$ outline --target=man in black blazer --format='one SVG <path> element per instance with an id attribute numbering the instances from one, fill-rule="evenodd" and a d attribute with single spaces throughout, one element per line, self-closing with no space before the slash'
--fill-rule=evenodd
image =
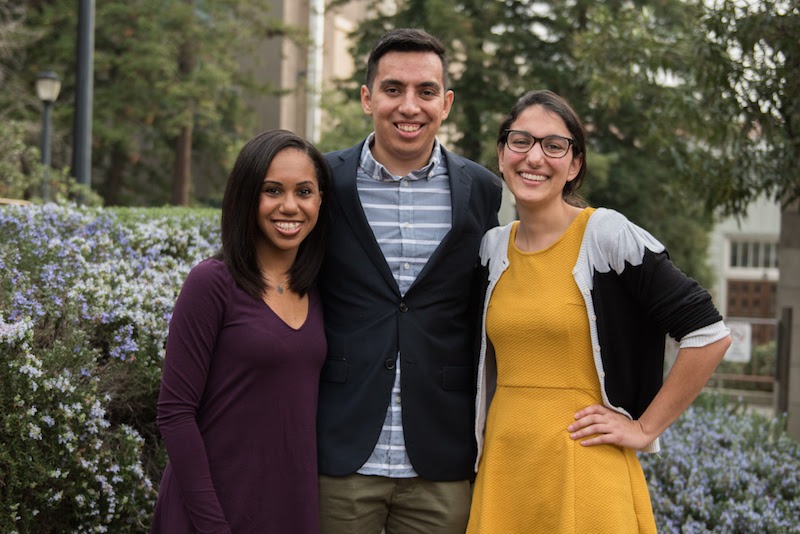
<path id="1" fill-rule="evenodd" d="M 502 188 L 500 179 L 481 165 L 446 151 L 435 137 L 455 97 L 447 87 L 447 62 L 443 45 L 431 35 L 413 28 L 387 32 L 375 45 L 368 60 L 366 82 L 360 91 L 363 110 L 373 118 L 374 133 L 356 146 L 325 155 L 333 172 L 330 205 L 333 218 L 319 284 L 325 309 L 328 355 L 321 377 L 318 418 L 321 523 L 323 534 L 422 533 L 429 534 L 465 532 L 468 517 L 476 447 L 473 434 L 476 359 L 486 274 L 476 259 L 483 232 L 497 225 Z"/>

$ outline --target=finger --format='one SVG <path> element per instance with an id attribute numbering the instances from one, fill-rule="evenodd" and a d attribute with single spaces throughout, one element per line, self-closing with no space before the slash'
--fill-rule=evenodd
<path id="1" fill-rule="evenodd" d="M 599 434 L 593 437 L 579 442 L 581 446 L 590 446 L 606 444 L 617 444 L 620 440 L 613 434 Z"/>
<path id="2" fill-rule="evenodd" d="M 573 431 L 581 429 L 594 424 L 601 424 L 607 422 L 607 416 L 600 414 L 588 414 L 590 415 L 585 415 L 572 423 L 567 427 L 568 431 Z"/>
<path id="3" fill-rule="evenodd" d="M 579 419 L 588 415 L 597 414 L 603 414 L 609 411 L 605 406 L 595 404 L 584 408 L 575 413 L 574 416 L 575 419 Z"/>

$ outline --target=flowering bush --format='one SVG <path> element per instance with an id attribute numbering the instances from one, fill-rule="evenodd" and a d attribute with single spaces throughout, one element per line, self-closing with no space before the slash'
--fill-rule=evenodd
<path id="1" fill-rule="evenodd" d="M 177 294 L 189 268 L 218 249 L 218 210 L 80 208 L 52 205 L 0 208 L 0 490 L 0 532 L 146 532 L 154 503 L 157 481 L 166 459 L 155 428 L 155 410 L 168 323 Z M 782 420 L 771 421 L 745 413 L 742 407 L 708 395 L 697 402 L 664 434 L 665 451 L 658 455 L 641 455 L 660 532 L 793 532 L 800 523 L 800 445 L 786 436 Z"/>
<path id="2" fill-rule="evenodd" d="M 700 397 L 662 437 L 666 450 L 657 455 L 645 454 L 640 456 L 648 483 L 659 532 L 702 533 L 787 533 L 800 531 L 800 445 L 785 434 L 785 419 L 769 420 L 757 414 L 748 413 L 740 402 L 728 402 L 723 396 L 706 394 Z"/>
<path id="3" fill-rule="evenodd" d="M 163 467 L 163 456 L 155 426 L 155 407 L 168 322 L 177 293 L 190 267 L 218 248 L 218 212 L 213 210 L 109 210 L 52 205 L 0 208 L 0 374 L 0 501 L 3 505 L 0 532 L 145 532 L 156 495 L 152 479 Z"/>

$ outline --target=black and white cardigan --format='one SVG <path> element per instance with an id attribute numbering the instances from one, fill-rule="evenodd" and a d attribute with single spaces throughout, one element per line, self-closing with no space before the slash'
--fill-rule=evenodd
<path id="1" fill-rule="evenodd" d="M 678 269 L 670 260 L 665 247 L 648 232 L 632 223 L 620 213 L 610 209 L 598 208 L 588 220 L 577 261 L 571 272 L 585 300 L 595 366 L 600 383 L 603 405 L 633 419 L 641 416 L 662 385 L 666 334 L 680 342 L 680 348 L 705 346 L 726 336 L 729 332 L 706 290 Z M 486 310 L 495 285 L 509 264 L 507 253 L 512 224 L 488 230 L 482 241 L 480 254 L 483 265 L 488 265 L 489 279 L 484 305 L 476 403 L 476 437 L 478 445 L 477 467 L 482 450 L 486 416 L 496 384 L 496 367 L 493 350 L 486 338 Z M 660 443 L 657 439 L 643 451 L 658 452 Z"/>

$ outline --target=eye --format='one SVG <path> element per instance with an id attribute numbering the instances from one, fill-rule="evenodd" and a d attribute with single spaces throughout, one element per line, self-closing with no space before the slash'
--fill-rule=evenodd
<path id="1" fill-rule="evenodd" d="M 263 193 L 268 195 L 271 196 L 276 196 L 280 194 L 280 190 L 276 187 L 268 185 L 269 186 L 265 186 L 262 190 Z"/>
<path id="2" fill-rule="evenodd" d="M 531 142 L 530 140 L 523 137 L 515 137 L 517 138 L 513 138 L 509 139 L 509 141 L 513 146 L 522 148 L 523 147 L 529 146 Z"/>
<path id="3" fill-rule="evenodd" d="M 545 149 L 553 151 L 561 151 L 565 150 L 568 146 L 567 140 L 557 137 L 548 137 L 543 140 L 543 144 Z"/>

